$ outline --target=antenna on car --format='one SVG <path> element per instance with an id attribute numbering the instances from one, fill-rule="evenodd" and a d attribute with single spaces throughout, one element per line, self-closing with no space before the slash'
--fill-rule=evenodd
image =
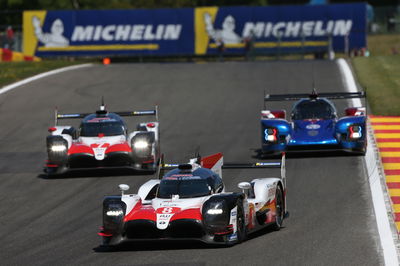
<path id="1" fill-rule="evenodd" d="M 162 178 L 164 174 L 164 169 L 163 171 L 164 163 L 164 154 L 161 154 L 160 158 L 159 159 L 159 163 L 157 167 L 157 171 L 156 176 L 158 179 L 162 179 Z"/>
<path id="2" fill-rule="evenodd" d="M 105 111 L 104 96 L 102 96 L 101 100 L 101 104 L 100 109 L 101 111 Z"/>
<path id="3" fill-rule="evenodd" d="M 107 113 L 107 111 L 105 107 L 104 100 L 104 96 L 102 96 L 101 101 L 100 109 L 96 111 L 96 114 L 99 115 L 106 115 Z"/>
<path id="4" fill-rule="evenodd" d="M 309 95 L 310 99 L 316 99 L 318 96 L 318 94 L 315 87 L 313 85 L 313 88 L 311 94 Z"/>
<path id="5" fill-rule="evenodd" d="M 201 158 L 202 160 L 200 153 L 200 146 L 197 146 L 195 150 L 195 154 L 196 162 L 197 164 L 201 165 Z"/>

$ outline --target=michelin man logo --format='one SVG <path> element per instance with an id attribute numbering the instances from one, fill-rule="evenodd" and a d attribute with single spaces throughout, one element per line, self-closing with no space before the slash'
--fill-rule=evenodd
<path id="1" fill-rule="evenodd" d="M 44 44 L 45 47 L 65 47 L 69 45 L 69 40 L 65 37 L 63 36 L 64 28 L 63 22 L 59 19 L 54 20 L 54 21 L 51 27 L 50 33 L 44 33 L 40 25 L 40 20 L 38 17 L 34 16 L 32 19 L 32 24 L 34 28 L 34 32 L 37 38 L 40 42 Z"/>
<path id="2" fill-rule="evenodd" d="M 210 38 L 211 38 L 216 42 L 222 41 L 223 43 L 228 44 L 237 44 L 242 42 L 242 38 L 236 33 L 234 32 L 235 28 L 235 21 L 234 17 L 230 15 L 226 16 L 224 20 L 222 25 L 222 29 L 214 29 L 214 27 L 212 23 L 212 19 L 210 14 L 206 13 L 204 15 L 204 19 L 206 27 L 206 30 Z"/>

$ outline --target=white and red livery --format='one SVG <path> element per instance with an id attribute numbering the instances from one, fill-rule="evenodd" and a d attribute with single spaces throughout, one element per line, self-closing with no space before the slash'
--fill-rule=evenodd
<path id="1" fill-rule="evenodd" d="M 127 125 L 122 118 L 124 116 L 157 116 L 157 107 L 153 110 L 132 111 L 124 112 L 108 112 L 103 103 L 99 110 L 91 114 L 58 114 L 56 110 L 55 122 L 55 126 L 49 128 L 50 135 L 46 138 L 48 158 L 45 167 L 45 171 L 48 175 L 61 174 L 72 169 L 86 169 L 118 167 L 116 168 L 126 167 L 138 170 L 149 170 L 153 172 L 157 169 L 157 165 L 160 157 L 159 144 L 159 121 L 145 122 L 137 124 L 136 130 L 128 133 Z M 81 118 L 82 120 L 78 129 L 71 126 L 62 126 L 58 125 L 58 119 L 76 119 Z"/>
<path id="2" fill-rule="evenodd" d="M 249 163 L 242 164 L 223 163 L 223 155 L 219 153 L 202 159 L 192 159 L 188 164 L 174 165 L 161 165 L 165 169 L 175 168 L 159 179 L 153 179 L 148 181 L 140 187 L 137 194 L 124 194 L 130 187 L 124 184 L 118 185 L 123 195 L 113 196 L 106 196 L 103 202 L 103 225 L 99 234 L 103 239 L 103 246 L 114 246 L 129 241 L 158 240 L 195 240 L 215 244 L 232 245 L 245 240 L 248 234 L 271 225 L 275 230 L 279 230 L 285 217 L 287 217 L 285 163 L 285 156 L 282 157 L 282 162 L 270 163 Z M 238 183 L 241 192 L 226 192 L 224 184 L 221 177 L 222 169 L 242 169 L 244 168 L 281 168 L 281 177 L 273 177 L 257 178 L 247 182 Z"/>

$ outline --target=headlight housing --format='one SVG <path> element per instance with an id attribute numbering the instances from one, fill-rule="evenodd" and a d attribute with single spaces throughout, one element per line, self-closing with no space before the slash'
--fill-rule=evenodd
<path id="1" fill-rule="evenodd" d="M 135 141 L 133 145 L 135 149 L 144 149 L 148 148 L 149 144 L 147 141 L 143 140 L 138 140 L 136 141 Z"/>
<path id="2" fill-rule="evenodd" d="M 348 127 L 350 128 L 348 128 L 349 134 L 349 138 L 354 140 L 355 139 L 360 139 L 362 136 L 362 127 L 359 125 L 355 124 Z"/>
<path id="3" fill-rule="evenodd" d="M 56 152 L 62 152 L 66 150 L 68 148 L 64 145 L 54 145 L 50 147 L 51 151 Z"/>
<path id="4" fill-rule="evenodd" d="M 271 142 L 273 143 L 277 142 L 278 138 L 278 130 L 275 128 L 266 128 L 264 131 L 265 136 L 264 137 L 267 142 Z"/>
<path id="5" fill-rule="evenodd" d="M 216 215 L 221 214 L 223 213 L 223 209 L 219 208 L 215 208 L 217 209 L 209 209 L 207 210 L 207 214 L 212 215 Z"/>
<path id="6" fill-rule="evenodd" d="M 118 209 L 120 210 L 108 210 L 106 213 L 107 216 L 119 216 L 124 214 L 122 213 L 124 213 L 122 209 Z"/>

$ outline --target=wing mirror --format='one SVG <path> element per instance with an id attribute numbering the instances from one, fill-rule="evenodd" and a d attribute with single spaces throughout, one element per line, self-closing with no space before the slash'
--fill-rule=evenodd
<path id="1" fill-rule="evenodd" d="M 238 184 L 238 186 L 241 190 L 242 188 L 243 193 L 247 194 L 246 193 L 246 190 L 248 190 L 252 188 L 251 184 L 248 182 L 242 182 Z"/>
<path id="2" fill-rule="evenodd" d="M 124 195 L 124 192 L 128 190 L 129 190 L 129 185 L 125 184 L 119 184 L 119 187 L 118 185 L 120 192 L 121 190 L 121 194 Z"/>

